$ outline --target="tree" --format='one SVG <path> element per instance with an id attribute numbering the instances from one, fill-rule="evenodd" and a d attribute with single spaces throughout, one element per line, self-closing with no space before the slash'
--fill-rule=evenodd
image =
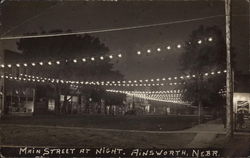
<path id="1" fill-rule="evenodd" d="M 37 65 L 33 67 L 31 66 L 27 67 L 26 72 L 33 75 L 42 77 L 62 79 L 74 81 L 99 81 L 118 80 L 122 80 L 123 76 L 117 71 L 113 70 L 113 65 L 108 57 L 101 61 L 98 57 L 108 55 L 109 51 L 108 47 L 106 46 L 96 37 L 85 34 L 84 36 L 79 35 L 59 36 L 39 38 L 20 39 L 17 43 L 18 48 L 22 53 L 22 58 L 19 58 L 12 62 L 29 63 L 33 62 Z M 52 85 L 55 89 L 56 93 L 56 108 L 59 112 L 59 104 L 60 96 L 61 92 L 68 93 L 73 90 L 67 85 L 59 83 Z M 85 93 L 96 93 L 95 91 L 100 91 L 104 87 L 96 86 L 85 86 L 76 90 Z M 88 62 L 83 62 L 79 59 L 76 64 L 72 61 L 77 58 L 77 59 L 86 58 Z M 53 30 L 48 33 L 53 34 L 62 32 L 61 30 Z M 103 93 L 97 93 L 97 94 L 101 96 L 96 98 L 100 100 L 101 97 L 104 97 Z M 95 57 L 96 60 L 94 62 L 86 57 Z M 40 61 L 44 61 L 43 66 L 39 65 Z M 48 61 L 52 61 L 52 65 L 48 65 Z M 56 65 L 56 61 L 60 61 L 60 65 Z M 46 32 L 42 30 L 41 34 L 45 34 Z M 27 35 L 35 34 L 37 33 L 30 33 Z"/>
<path id="2" fill-rule="evenodd" d="M 193 31 L 185 45 L 184 51 L 180 58 L 180 62 L 181 70 L 184 74 L 195 74 L 196 77 L 186 81 L 186 84 L 182 87 L 186 90 L 183 95 L 183 100 L 191 102 L 195 105 L 199 107 L 199 114 L 202 115 L 201 112 L 202 107 L 205 106 L 212 108 L 216 108 L 223 107 L 220 105 L 225 105 L 225 99 L 219 92 L 224 89 L 225 85 L 225 75 L 215 75 L 207 78 L 204 74 L 208 72 L 216 71 L 222 71 L 226 69 L 226 47 L 224 38 L 222 32 L 219 27 L 215 26 L 205 28 L 204 26 L 200 26 L 198 29 Z"/>

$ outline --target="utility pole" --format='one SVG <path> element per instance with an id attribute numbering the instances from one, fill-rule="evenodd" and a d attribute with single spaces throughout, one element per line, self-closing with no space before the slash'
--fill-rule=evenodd
<path id="1" fill-rule="evenodd" d="M 4 116 L 5 109 L 4 104 L 5 94 L 4 79 L 5 81 L 4 77 L 1 77 L 0 80 L 0 118 L 1 118 L 3 114 Z M 0 64 L 3 64 L 4 62 L 4 55 L 2 47 L 2 42 L 0 39 Z M 0 75 L 3 76 L 4 76 L 4 69 L 0 69 Z"/>
<path id="2" fill-rule="evenodd" d="M 0 119 L 1 117 L 4 113 L 5 112 L 4 101 L 5 98 L 4 77 L 2 78 L 0 78 Z M 1 39 L 0 41 L 0 64 L 4 64 L 4 58 L 3 45 Z M 1 15 L 2 17 L 2 5 L 4 1 L 0 1 L 0 30 L 1 30 L 2 30 L 3 24 L 1 20 L 2 20 Z M 4 76 L 4 69 L 0 69 L 0 75 L 3 76 Z M 3 32 L 1 31 L 0 32 Z"/>
<path id="3" fill-rule="evenodd" d="M 226 136 L 227 138 L 231 138 L 233 135 L 233 91 L 232 89 L 233 85 L 232 80 L 232 76 L 231 57 L 231 18 L 231 0 L 225 0 L 225 4 L 226 28 L 226 42 L 227 60 L 227 64 L 226 83 L 226 114 L 227 118 L 226 125 Z"/>
<path id="4" fill-rule="evenodd" d="M 249 4 L 249 13 L 248 18 L 249 16 L 248 20 L 249 20 L 248 22 L 249 26 L 248 25 L 249 29 L 249 61 L 250 61 L 250 4 L 250 0 L 247 0 L 247 1 Z M 250 72 L 250 62 L 249 63 L 249 74 Z"/>

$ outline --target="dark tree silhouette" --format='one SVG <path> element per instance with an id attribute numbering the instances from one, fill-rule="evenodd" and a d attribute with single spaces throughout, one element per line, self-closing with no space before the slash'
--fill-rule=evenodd
<path id="1" fill-rule="evenodd" d="M 198 29 L 193 31 L 185 45 L 184 51 L 180 58 L 181 71 L 185 74 L 195 74 L 197 77 L 186 81 L 186 84 L 182 87 L 186 90 L 183 96 L 183 100 L 191 102 L 195 105 L 200 107 L 205 106 L 209 107 L 218 108 L 225 104 L 225 100 L 219 92 L 224 89 L 225 83 L 225 74 L 219 75 L 208 75 L 212 77 L 208 77 L 204 76 L 205 73 L 215 71 L 221 71 L 225 70 L 226 66 L 226 47 L 225 42 L 222 31 L 217 26 L 207 27 L 200 26 Z M 209 41 L 209 37 L 212 37 L 212 41 Z M 201 43 L 197 42 L 202 39 Z"/>
<path id="2" fill-rule="evenodd" d="M 80 35 L 59 36 L 40 38 L 20 39 L 17 43 L 18 48 L 22 53 L 22 57 L 16 58 L 13 62 L 17 63 L 18 62 L 22 63 L 26 62 L 29 63 L 33 62 L 37 63 L 35 67 L 30 66 L 26 68 L 26 73 L 33 75 L 38 76 L 53 78 L 76 81 L 99 81 L 118 80 L 122 80 L 123 76 L 117 71 L 113 70 L 113 64 L 111 63 L 111 59 L 107 58 L 100 60 L 100 58 L 95 58 L 95 61 L 87 60 L 87 62 L 83 62 L 79 59 L 77 63 L 73 63 L 73 60 L 77 58 L 78 59 L 89 57 L 102 56 L 108 55 L 109 51 L 108 47 L 103 44 L 97 37 L 91 36 L 86 34 L 82 36 Z M 106 96 L 103 91 L 105 87 L 97 86 L 84 86 L 79 89 L 75 90 L 90 96 L 93 94 L 98 94 L 95 99 L 98 100 Z M 60 95 L 62 93 L 68 93 L 73 90 L 67 85 L 58 83 L 53 85 L 56 92 L 56 110 L 59 111 Z M 54 30 L 47 33 L 52 34 L 61 33 L 61 30 Z M 46 61 L 42 67 L 38 63 L 41 61 Z M 56 63 L 57 60 L 61 61 L 59 66 Z M 51 60 L 52 65 L 46 64 Z M 41 34 L 45 34 L 46 32 L 42 30 Z M 27 35 L 35 34 L 37 33 L 30 33 Z M 70 30 L 66 31 L 69 32 Z"/>

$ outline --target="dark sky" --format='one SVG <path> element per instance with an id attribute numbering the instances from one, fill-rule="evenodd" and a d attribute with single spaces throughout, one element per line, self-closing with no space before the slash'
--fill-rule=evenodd
<path id="1" fill-rule="evenodd" d="M 13 1 L 4 3 L 3 12 L 3 32 L 16 25 L 21 25 L 8 34 L 9 36 L 18 35 L 29 32 L 38 32 L 42 29 L 48 31 L 53 29 L 57 29 L 79 31 L 94 30 L 121 27 L 158 23 L 211 16 L 224 14 L 224 2 L 220 1 L 176 2 L 76 2 L 78 1 L 66 2 L 24 2 Z M 178 58 L 182 50 L 169 53 L 156 53 L 149 56 L 140 56 L 136 55 L 137 50 L 144 50 L 150 48 L 155 48 L 159 46 L 163 47 L 167 44 L 174 44 L 185 41 L 190 33 L 200 25 L 209 26 L 218 25 L 224 31 L 225 18 L 221 17 L 212 19 L 171 25 L 140 29 L 93 34 L 95 36 L 97 36 L 110 48 L 111 52 L 118 52 L 125 53 L 125 57 L 115 64 L 115 68 L 121 71 L 127 79 L 155 78 L 173 74 L 178 74 Z M 247 72 L 249 66 L 248 31 L 249 26 L 248 23 L 249 16 L 248 9 L 248 3 L 244 0 L 235 0 L 233 4 L 233 43 L 237 56 L 237 69 Z M 4 41 L 4 48 L 15 50 L 15 40 Z M 23 24 L 22 22 L 31 17 L 41 13 L 41 15 Z M 52 6 L 52 8 L 46 9 Z"/>

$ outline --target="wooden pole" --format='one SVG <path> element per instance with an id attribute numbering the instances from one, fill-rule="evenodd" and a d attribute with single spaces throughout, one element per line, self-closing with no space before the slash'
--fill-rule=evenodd
<path id="1" fill-rule="evenodd" d="M 0 103 L 1 107 L 0 105 L 0 112 L 1 110 L 0 114 L 0 118 L 1 118 L 3 114 L 4 116 L 5 110 L 5 84 L 4 86 L 5 81 L 4 77 L 2 78 L 0 78 L 0 89 L 1 95 L 0 93 L 1 97 L 0 95 L 1 98 Z M 0 39 L 0 64 L 4 64 L 4 53 L 2 48 L 3 44 L 2 46 L 2 42 Z M 4 69 L 0 69 L 0 74 L 1 76 L 4 75 Z"/>
<path id="2" fill-rule="evenodd" d="M 232 77 L 231 58 L 231 24 L 231 0 L 225 0 L 225 4 L 226 26 L 226 42 L 227 60 L 227 64 L 226 83 L 226 114 L 227 118 L 226 127 L 226 136 L 227 138 L 231 138 L 233 135 L 233 94 L 232 85 L 233 85 L 232 81 Z"/>
<path id="3" fill-rule="evenodd" d="M 250 60 L 250 0 L 247 0 L 247 1 L 249 4 L 249 16 L 248 14 L 249 19 L 247 20 L 249 20 L 248 24 L 249 24 L 248 28 L 249 26 L 249 62 Z M 249 74 L 250 72 L 250 61 L 249 63 Z"/>

